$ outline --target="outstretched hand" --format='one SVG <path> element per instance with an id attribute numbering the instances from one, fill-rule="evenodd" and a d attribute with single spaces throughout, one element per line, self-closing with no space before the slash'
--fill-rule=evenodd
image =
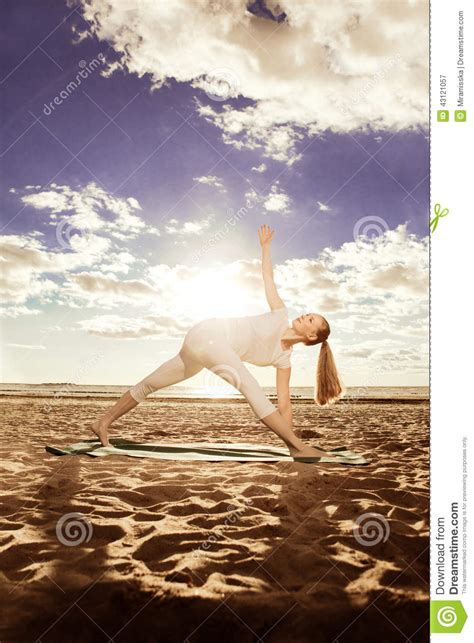
<path id="1" fill-rule="evenodd" d="M 274 280 L 270 246 L 272 240 L 274 236 L 274 231 L 267 225 L 262 225 L 258 230 L 258 234 L 261 246 L 262 246 L 262 273 L 264 284 L 266 298 L 271 310 L 275 310 L 286 307 L 278 294 Z"/>
<path id="2" fill-rule="evenodd" d="M 270 246 L 272 240 L 274 236 L 274 230 L 271 230 L 268 225 L 264 224 L 258 230 L 258 234 L 260 242 L 262 248 L 266 246 Z"/>

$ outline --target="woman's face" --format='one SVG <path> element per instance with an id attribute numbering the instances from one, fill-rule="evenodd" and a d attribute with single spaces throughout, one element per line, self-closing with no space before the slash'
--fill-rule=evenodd
<path id="1" fill-rule="evenodd" d="M 322 328 L 322 316 L 315 313 L 307 313 L 300 316 L 292 321 L 292 327 L 298 334 L 303 336 L 310 341 L 317 339 L 319 333 Z"/>

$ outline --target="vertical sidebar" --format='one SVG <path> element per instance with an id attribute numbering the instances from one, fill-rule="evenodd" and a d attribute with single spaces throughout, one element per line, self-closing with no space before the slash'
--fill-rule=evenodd
<path id="1" fill-rule="evenodd" d="M 474 116 L 472 44 L 474 40 L 474 14 L 472 3 L 456 3 L 436 0 L 431 3 L 431 202 L 430 206 L 431 252 L 431 576 L 431 634 L 455 635 L 457 641 L 472 640 L 474 612 L 472 601 L 474 586 L 473 565 L 474 493 L 472 461 L 474 455 L 473 384 L 474 353 L 472 336 L 474 327 L 473 283 L 474 269 L 474 214 L 471 201 L 474 184 L 473 162 L 470 154 L 473 138 L 472 120 Z"/>

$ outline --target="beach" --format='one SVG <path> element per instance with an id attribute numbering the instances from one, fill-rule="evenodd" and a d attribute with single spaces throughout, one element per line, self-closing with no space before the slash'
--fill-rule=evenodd
<path id="1" fill-rule="evenodd" d="M 367 467 L 350 467 L 333 464 L 209 462 L 166 461 L 125 457 L 55 456 L 45 452 L 45 445 L 59 446 L 94 437 L 87 427 L 112 401 L 95 397 L 23 395 L 17 393 L 0 396 L 3 417 L 1 575 L 3 603 L 0 641 L 71 641 L 184 641 L 271 642 L 428 641 L 429 404 L 426 399 L 343 400 L 326 409 L 304 399 L 294 402 L 294 431 L 306 442 L 328 448 L 346 446 L 372 461 Z M 282 446 L 280 440 L 257 420 L 243 400 L 208 400 L 151 398 L 115 423 L 111 435 L 142 442 L 167 441 L 247 442 Z"/>

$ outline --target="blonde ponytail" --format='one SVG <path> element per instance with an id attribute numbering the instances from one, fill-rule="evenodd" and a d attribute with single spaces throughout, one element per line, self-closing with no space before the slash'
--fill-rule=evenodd
<path id="1" fill-rule="evenodd" d="M 333 355 L 326 339 L 321 344 L 317 365 L 316 374 L 316 384 L 314 400 L 320 406 L 328 405 L 334 403 L 341 395 L 343 391 L 342 386 L 337 371 Z"/>

